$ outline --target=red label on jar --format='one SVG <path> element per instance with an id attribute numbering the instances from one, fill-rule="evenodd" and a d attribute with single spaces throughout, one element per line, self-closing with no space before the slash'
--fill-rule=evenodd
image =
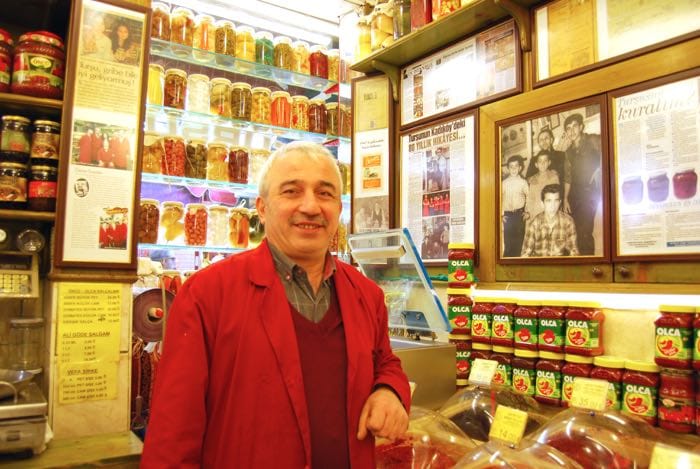
<path id="1" fill-rule="evenodd" d="M 57 190 L 57 182 L 43 181 L 33 181 L 29 183 L 28 193 L 29 199 L 38 198 L 56 198 Z"/>

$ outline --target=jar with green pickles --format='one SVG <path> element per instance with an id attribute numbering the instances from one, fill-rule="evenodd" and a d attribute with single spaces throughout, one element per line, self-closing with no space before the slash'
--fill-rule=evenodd
<path id="1" fill-rule="evenodd" d="M 251 120 L 252 96 L 252 88 L 250 84 L 243 82 L 237 82 L 232 84 L 231 91 L 231 117 L 235 119 L 249 121 Z"/>
<path id="2" fill-rule="evenodd" d="M 334 103 L 328 103 L 326 106 L 326 134 L 334 136 L 340 136 L 339 127 L 338 102 Z"/>
<path id="3" fill-rule="evenodd" d="M 266 65 L 274 65 L 274 48 L 273 37 L 271 33 L 267 31 L 258 31 L 255 36 L 255 62 Z"/>
<path id="4" fill-rule="evenodd" d="M 274 55 L 274 66 L 283 69 L 288 70 L 292 70 L 292 58 L 293 54 L 292 50 L 291 39 L 285 36 L 279 36 L 275 38 Z"/>

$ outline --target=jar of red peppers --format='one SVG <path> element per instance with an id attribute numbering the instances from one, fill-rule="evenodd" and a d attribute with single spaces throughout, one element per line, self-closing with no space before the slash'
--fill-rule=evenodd
<path id="1" fill-rule="evenodd" d="M 326 50 L 323 46 L 317 45 L 313 45 L 310 49 L 309 62 L 310 74 L 321 78 L 328 79 L 328 58 L 326 54 Z"/>
<path id="2" fill-rule="evenodd" d="M 491 340 L 492 345 L 499 345 L 509 347 L 513 347 L 513 313 L 516 308 L 516 300 L 511 298 L 498 298 L 494 304 L 492 310 L 492 317 Z"/>
<path id="3" fill-rule="evenodd" d="M 556 300 L 544 300 L 538 314 L 538 349 L 558 353 L 564 352 L 566 330 L 565 319 L 566 308 L 567 302 Z"/>
<path id="4" fill-rule="evenodd" d="M 164 3 L 158 2 L 154 2 L 152 6 L 151 33 L 151 38 L 163 41 L 170 41 L 171 35 L 171 29 L 170 10 L 169 6 Z M 157 50 L 163 50 L 163 47 L 159 44 L 152 43 L 151 47 Z"/>
<path id="5" fill-rule="evenodd" d="M 588 356 L 595 356 L 604 354 L 603 337 L 603 329 L 605 317 L 599 303 L 584 301 L 570 301 L 565 315 L 566 327 L 565 352 L 569 353 Z"/>
<path id="6" fill-rule="evenodd" d="M 487 344 L 491 342 L 492 308 L 497 300 L 491 298 L 483 297 L 474 298 L 474 303 L 472 307 L 471 333 L 473 342 L 487 343 Z"/>
<path id="7" fill-rule="evenodd" d="M 185 171 L 186 148 L 184 138 L 174 135 L 172 136 L 167 136 L 163 138 L 164 154 L 161 163 L 161 170 L 162 174 L 171 176 L 184 177 Z"/>
<path id="8" fill-rule="evenodd" d="M 514 349 L 514 357 L 511 361 L 512 369 L 512 386 L 515 391 L 527 395 L 534 396 L 535 392 L 536 376 L 536 368 L 538 352 L 528 350 Z"/>
<path id="9" fill-rule="evenodd" d="M 163 104 L 166 106 L 177 109 L 184 110 L 186 97 L 187 85 L 187 75 L 185 71 L 180 69 L 168 69 L 165 74 Z"/>
<path id="10" fill-rule="evenodd" d="M 693 354 L 693 325 L 695 308 L 691 306 L 661 305 L 660 309 L 661 315 L 655 320 L 655 360 L 656 364 L 663 367 L 681 369 L 691 369 Z"/>
<path id="11" fill-rule="evenodd" d="M 250 212 L 247 208 L 241 207 L 235 207 L 231 209 L 229 219 L 229 240 L 232 247 L 237 248 L 247 248 L 249 241 L 250 217 Z"/>
<path id="12" fill-rule="evenodd" d="M 546 404 L 558 406 L 561 402 L 562 380 L 562 369 L 564 365 L 564 354 L 543 351 L 538 354 L 540 358 L 536 365 L 536 374 L 535 399 L 539 402 Z"/>
<path id="13" fill-rule="evenodd" d="M 33 31 L 21 35 L 18 43 L 14 50 L 14 60 L 11 89 L 12 93 L 28 95 L 42 98 L 61 99 L 63 94 L 64 78 L 64 64 L 65 58 L 64 45 L 60 37 L 50 32 L 44 31 Z"/>
<path id="14" fill-rule="evenodd" d="M 696 370 L 700 370 L 700 308 L 696 308 L 696 312 L 694 316 L 693 327 L 694 328 L 693 341 L 694 346 L 693 349 L 693 368 Z"/>
<path id="15" fill-rule="evenodd" d="M 610 356 L 598 356 L 594 358 L 594 366 L 590 376 L 592 378 L 605 380 L 609 382 L 608 393 L 606 401 L 606 409 L 621 410 L 622 388 L 622 377 L 624 373 L 625 365 L 625 360 L 621 358 Z"/>
<path id="16" fill-rule="evenodd" d="M 309 127 L 308 130 L 310 132 L 324 134 L 326 133 L 326 123 L 327 119 L 326 112 L 325 101 L 321 99 L 313 99 L 309 101 L 308 116 Z"/>
<path id="17" fill-rule="evenodd" d="M 474 274 L 474 243 L 448 243 L 448 288 L 470 288 L 475 281 Z"/>
<path id="18" fill-rule="evenodd" d="M 234 146 L 230 148 L 228 159 L 228 181 L 233 183 L 248 184 L 249 147 L 239 146 Z"/>
<path id="19" fill-rule="evenodd" d="M 202 246 L 206 244 L 207 228 L 208 214 L 206 206 L 202 204 L 195 203 L 186 205 L 185 224 L 185 241 L 187 245 L 194 246 Z"/>
<path id="20" fill-rule="evenodd" d="M 10 88 L 12 68 L 13 40 L 8 32 L 3 29 L 0 29 L 0 92 L 8 92 Z"/>
<path id="21" fill-rule="evenodd" d="M 695 381 L 691 370 L 661 369 L 658 407 L 658 418 L 660 427 L 676 433 L 690 433 L 695 431 L 696 412 L 695 405 Z"/>
<path id="22" fill-rule="evenodd" d="M 54 166 L 32 164 L 30 168 L 29 181 L 28 180 L 27 209 L 35 211 L 46 211 L 51 212 L 55 211 L 57 194 L 58 169 Z"/>
<path id="23" fill-rule="evenodd" d="M 291 119 L 291 98 L 289 93 L 284 91 L 274 91 L 271 96 L 271 123 L 273 126 L 289 128 Z"/>
<path id="24" fill-rule="evenodd" d="M 471 332 L 471 326 L 470 322 L 471 316 L 472 300 L 470 294 L 470 290 L 460 289 L 453 289 L 447 288 L 447 299 L 448 319 L 452 328 L 452 334 L 464 334 L 469 335 Z"/>
<path id="25" fill-rule="evenodd" d="M 456 353 L 456 379 L 468 379 L 470 370 L 470 359 L 471 343 L 469 335 L 452 334 L 448 334 L 448 342 L 455 345 Z"/>
<path id="26" fill-rule="evenodd" d="M 513 313 L 514 329 L 513 335 L 514 337 L 514 347 L 520 349 L 537 350 L 538 330 L 538 316 L 541 300 L 518 300 L 516 309 Z"/>
<path id="27" fill-rule="evenodd" d="M 577 377 L 582 377 L 586 378 L 590 377 L 593 367 L 594 358 L 581 356 L 577 355 L 567 354 L 565 356 L 565 362 L 566 362 L 562 368 L 562 387 L 561 406 L 568 407 L 572 396 L 574 380 Z"/>
<path id="28" fill-rule="evenodd" d="M 489 359 L 497 362 L 498 364 L 497 368 L 491 383 L 503 386 L 512 386 L 512 362 L 514 349 L 511 347 L 498 346 L 494 345 L 493 350 L 489 358 Z"/>
<path id="29" fill-rule="evenodd" d="M 622 382 L 623 391 L 621 412 L 637 416 L 645 420 L 652 425 L 656 425 L 657 419 L 657 402 L 659 379 L 659 368 L 656 364 L 638 361 L 627 360 L 625 364 L 626 371 L 623 373 Z"/>

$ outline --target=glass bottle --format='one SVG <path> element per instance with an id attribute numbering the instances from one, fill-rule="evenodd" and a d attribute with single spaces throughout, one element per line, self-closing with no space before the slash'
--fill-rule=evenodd
<path id="1" fill-rule="evenodd" d="M 180 69 L 168 69 L 165 74 L 164 94 L 163 105 L 169 107 L 176 109 L 184 110 L 185 104 L 187 85 L 187 75 L 185 71 Z"/>
<path id="2" fill-rule="evenodd" d="M 218 247 L 224 247 L 228 245 L 228 222 L 229 216 L 227 207 L 220 205 L 213 205 L 209 207 L 209 216 L 207 230 L 207 246 Z"/>
<path id="3" fill-rule="evenodd" d="M 258 31 L 255 35 L 255 46 L 256 50 L 255 55 L 255 62 L 266 65 L 274 65 L 274 50 L 273 37 L 271 33 L 267 31 Z"/>
<path id="4" fill-rule="evenodd" d="M 293 50 L 291 70 L 296 73 L 307 75 L 310 75 L 309 62 L 309 44 L 304 41 L 295 41 L 292 45 Z"/>
<path id="5" fill-rule="evenodd" d="M 151 35 L 151 38 L 163 41 L 171 41 L 171 28 L 170 9 L 168 5 L 160 2 L 152 3 Z M 162 50 L 163 46 L 160 44 L 151 43 L 151 47 L 157 50 Z"/>
<path id="6" fill-rule="evenodd" d="M 215 40 L 214 51 L 218 54 L 216 59 L 218 64 L 229 65 L 234 62 L 231 60 L 235 57 L 236 37 L 235 25 L 230 21 L 226 20 L 220 20 L 215 23 Z"/>
<path id="7" fill-rule="evenodd" d="M 308 131 L 311 132 L 325 134 L 326 132 L 326 122 L 327 120 L 325 102 L 321 99 L 312 99 L 309 103 L 308 113 L 309 121 L 309 126 Z"/>
<path id="8" fill-rule="evenodd" d="M 238 248 L 247 248 L 249 239 L 249 216 L 250 214 L 248 209 L 243 207 L 235 207 L 230 210 L 229 225 L 229 239 L 231 247 Z"/>
<path id="9" fill-rule="evenodd" d="M 309 64 L 310 68 L 310 74 L 321 78 L 328 79 L 328 60 L 326 48 L 319 45 L 315 45 L 310 48 Z"/>
<path id="10" fill-rule="evenodd" d="M 231 146 L 228 157 L 228 181 L 233 183 L 244 184 L 248 183 L 249 151 L 248 147 L 240 146 Z"/>
<path id="11" fill-rule="evenodd" d="M 190 55 L 190 49 L 193 44 L 194 20 L 194 15 L 192 11 L 183 7 L 176 7 L 171 14 L 171 42 L 174 43 L 172 48 L 174 53 L 179 56 L 185 57 Z M 187 47 L 177 47 L 178 44 Z"/>

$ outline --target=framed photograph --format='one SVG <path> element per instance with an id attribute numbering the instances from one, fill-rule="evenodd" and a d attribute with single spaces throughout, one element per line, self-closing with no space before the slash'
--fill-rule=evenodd
<path id="1" fill-rule="evenodd" d="M 56 231 L 56 265 L 119 269 L 132 269 L 136 267 L 135 212 L 139 191 L 139 162 L 146 82 L 144 71 L 149 39 L 150 12 L 147 8 L 116 0 L 78 0 L 73 6 L 70 34 L 75 40 L 68 56 L 66 83 L 74 83 L 73 88 L 66 90 L 63 120 L 70 123 L 61 140 L 62 155 L 68 155 L 60 161 L 60 185 L 65 188 L 58 199 Z"/>
<path id="2" fill-rule="evenodd" d="M 614 177 L 612 183 L 615 240 L 613 255 L 615 260 L 700 260 L 700 194 L 698 184 L 700 169 L 700 69 L 696 69 L 614 91 L 610 95 Z"/>
<path id="3" fill-rule="evenodd" d="M 429 121 L 434 121 L 436 117 L 507 96 L 521 91 L 520 43 L 515 21 L 512 19 L 457 43 L 401 69 L 401 125 L 403 129 Z"/>
<path id="4" fill-rule="evenodd" d="M 393 172 L 390 162 L 390 157 L 393 146 L 391 142 L 392 128 L 392 97 L 390 81 L 386 75 L 372 76 L 352 80 L 353 112 L 352 164 L 353 179 L 352 188 L 352 233 L 361 233 L 388 230 L 392 225 L 391 200 Z"/>
<path id="5" fill-rule="evenodd" d="M 679 0 L 672 2 L 661 0 L 555 0 L 534 9 L 535 36 L 535 87 L 581 72 L 584 69 L 590 69 L 700 35 L 700 17 L 696 0 Z"/>
<path id="6" fill-rule="evenodd" d="M 430 265 L 447 265 L 448 242 L 468 242 L 477 243 L 478 223 L 478 187 L 476 150 L 477 142 L 478 114 L 475 110 L 461 115 L 432 123 L 401 134 L 401 176 L 400 180 L 401 226 L 407 227 L 416 246 L 420 246 L 420 254 L 424 263 Z"/>
<path id="7" fill-rule="evenodd" d="M 544 260 L 551 263 L 589 262 L 609 259 L 608 226 L 608 175 L 606 110 L 604 96 L 584 99 L 496 123 L 497 131 L 498 184 L 497 227 L 499 238 L 497 258 L 500 263 L 540 263 Z"/>

